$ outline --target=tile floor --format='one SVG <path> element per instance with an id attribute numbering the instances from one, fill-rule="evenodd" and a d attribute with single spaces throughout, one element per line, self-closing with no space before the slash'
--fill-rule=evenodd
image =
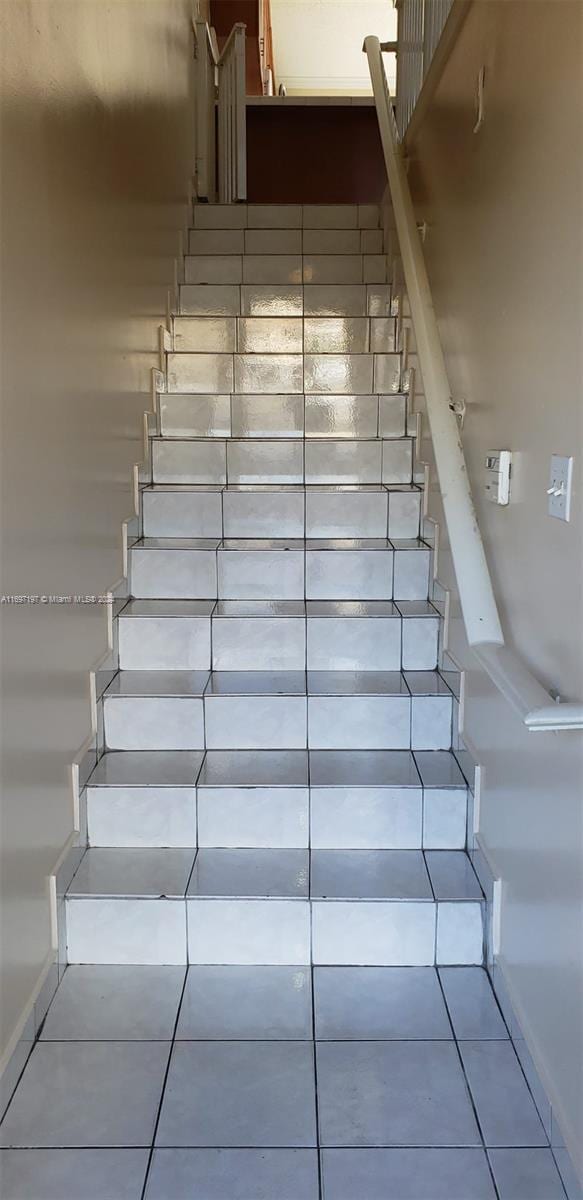
<path id="1" fill-rule="evenodd" d="M 565 1192 L 547 1138 L 485 972 L 480 968 L 251 967 L 111 967 L 69 966 L 0 1129 L 0 1181 L 2 1200 L 565 1200 Z"/>

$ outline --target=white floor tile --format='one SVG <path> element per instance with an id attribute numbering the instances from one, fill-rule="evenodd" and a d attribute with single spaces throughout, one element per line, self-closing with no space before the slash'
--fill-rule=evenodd
<path id="1" fill-rule="evenodd" d="M 371 1040 L 452 1039 L 451 1028 L 434 968 L 368 967 L 321 967 L 314 970 L 315 1031 L 317 1040 Z"/>
<path id="2" fill-rule="evenodd" d="M 435 851 L 427 850 L 425 857 L 435 895 L 438 900 L 465 900 L 472 899 L 483 900 L 483 895 L 479 883 L 468 856 L 464 851 L 448 850 L 441 850 Z"/>
<path id="3" fill-rule="evenodd" d="M 181 1042 L 174 1045 L 156 1140 L 156 1146 L 222 1146 L 226 1143 L 235 1146 L 296 1147 L 316 1145 L 314 1070 L 312 1046 L 301 1042 Z"/>
<path id="4" fill-rule="evenodd" d="M 421 1146 L 480 1146 L 480 1138 L 455 1046 L 447 1042 L 321 1042 L 317 1049 L 318 1091 L 320 1137 L 322 1146 L 383 1146 L 407 1144 Z"/>
<path id="5" fill-rule="evenodd" d="M 480 1123 L 486 1146 L 491 1147 L 533 1147 L 547 1145 L 547 1139 L 512 1045 L 509 1040 L 490 1041 L 464 1041 L 460 1043 L 460 1051 Z"/>
<path id="6" fill-rule="evenodd" d="M 371 752 L 363 751 L 334 751 L 330 752 L 310 751 L 310 781 L 312 786 L 397 787 L 419 787 L 420 780 L 413 756 L 410 752 L 400 751 Z"/>
<path id="7" fill-rule="evenodd" d="M 177 1040 L 312 1040 L 311 974 L 308 968 L 257 966 L 192 966 L 189 971 L 176 1034 Z"/>
<path id="8" fill-rule="evenodd" d="M 117 1200 L 140 1200 L 149 1158 L 149 1149 L 84 1149 L 72 1150 L 58 1149 L 0 1150 L 0 1172 L 3 1200 L 57 1200 L 75 1196 L 75 1200 L 101 1200 L 105 1197 L 113 1197 Z"/>
<path id="9" fill-rule="evenodd" d="M 15 1097 L 0 1129 L 0 1145 L 8 1147 L 135 1147 L 151 1145 L 170 1047 L 166 1042 L 44 1042 L 36 1044 Z"/>
<path id="10" fill-rule="evenodd" d="M 432 900 L 431 888 L 421 851 L 359 850 L 314 850 L 311 856 L 311 871 L 310 884 L 311 894 L 314 899 L 325 899 Z"/>
<path id="11" fill-rule="evenodd" d="M 547 1149 L 499 1149 L 488 1151 L 500 1200 L 565 1200 L 565 1192 L 551 1151 Z"/>
<path id="12" fill-rule="evenodd" d="M 439 974 L 453 1025 L 456 1038 L 464 1040 L 481 1039 L 504 1039 L 508 1037 L 508 1033 L 486 972 L 482 967 L 440 968 Z"/>
<path id="13" fill-rule="evenodd" d="M 145 1200 L 215 1200 L 249 1200 L 250 1195 L 268 1198 L 277 1196 L 279 1200 L 319 1200 L 317 1150 L 287 1149 L 158 1149 L 154 1152 Z"/>
<path id="14" fill-rule="evenodd" d="M 322 1155 L 323 1178 L 326 1200 L 353 1200 L 357 1197 L 368 1200 L 495 1200 L 495 1194 L 484 1152 L 479 1149 L 444 1149 L 434 1148 L 412 1149 L 325 1149 Z"/>
<path id="15" fill-rule="evenodd" d="M 188 895 L 197 897 L 278 898 L 304 898 L 308 896 L 309 878 L 309 860 L 307 851 L 295 849 L 204 849 L 199 852 L 189 886 Z"/>
<path id="16" fill-rule="evenodd" d="M 149 1041 L 168 1040 L 172 1038 L 185 976 L 184 968 L 168 966 L 70 966 L 66 971 L 48 1013 L 41 1035 L 42 1041 Z"/>

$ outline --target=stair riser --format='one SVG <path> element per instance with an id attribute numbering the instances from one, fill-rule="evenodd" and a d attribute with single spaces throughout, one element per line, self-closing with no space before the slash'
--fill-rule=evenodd
<path id="1" fill-rule="evenodd" d="M 401 384 L 401 355 L 394 353 L 248 353 L 244 354 L 222 353 L 174 353 L 167 354 L 167 389 L 168 393 L 219 394 L 307 394 L 354 395 L 388 394 L 399 392 Z"/>
<path id="2" fill-rule="evenodd" d="M 299 228 L 332 230 L 353 229 L 377 229 L 381 224 L 379 206 L 372 204 L 348 205 L 302 204 L 193 204 L 193 224 L 196 229 L 289 229 Z"/>
<path id="3" fill-rule="evenodd" d="M 429 584 L 429 550 L 415 550 L 229 550 L 136 549 L 130 551 L 132 596 L 143 598 L 240 599 L 255 600 L 285 599 L 360 600 L 427 600 Z"/>
<path id="4" fill-rule="evenodd" d="M 391 318 L 391 287 L 387 284 L 353 284 L 340 287 L 328 284 L 285 284 L 182 284 L 180 288 L 180 303 L 182 316 L 223 317 L 249 316 L 254 317 L 284 317 L 288 318 L 315 317 L 360 318 L 364 317 Z"/>
<path id="5" fill-rule="evenodd" d="M 233 229 L 202 229 L 196 228 L 189 230 L 189 255 L 244 255 L 248 256 L 265 255 L 378 255 L 383 253 L 383 234 L 381 229 L 311 229 L 307 228 Z"/>
<path id="6" fill-rule="evenodd" d="M 350 485 L 411 484 L 413 463 L 412 440 L 408 438 L 392 440 L 315 440 L 303 442 L 299 439 L 290 440 L 250 439 L 229 441 L 215 440 L 154 440 L 153 445 L 153 482 L 164 484 L 271 485 Z"/>
<path id="7" fill-rule="evenodd" d="M 164 437 L 181 438 L 236 438 L 328 439 L 343 438 L 350 439 L 403 438 L 406 434 L 406 396 L 401 394 L 375 395 L 280 394 L 220 395 L 164 393 L 160 395 L 161 432 Z"/>
<path id="8" fill-rule="evenodd" d="M 438 750 L 451 748 L 452 724 L 452 698 L 448 696 L 391 696 L 349 695 L 343 696 L 245 695 L 190 697 L 130 697 L 108 696 L 104 698 L 105 745 L 112 750 L 268 749 L 382 749 Z"/>
<path id="9" fill-rule="evenodd" d="M 300 492 L 223 491 L 193 493 L 143 491 L 142 496 L 143 527 L 144 537 L 303 538 L 368 538 L 411 539 L 420 536 L 421 491 L 382 491 L 366 493 Z"/>
<path id="10" fill-rule="evenodd" d="M 414 850 L 423 849 L 464 850 L 466 837 L 467 795 L 465 788 L 449 789 L 337 787 L 231 787 L 183 788 L 88 788 L 87 797 L 89 844 L 94 847 L 134 847 L 279 848 Z"/>
<path id="11" fill-rule="evenodd" d="M 155 618 L 119 618 L 119 665 L 122 670 L 166 670 L 275 671 L 300 670 L 397 671 L 410 668 L 409 660 L 414 656 L 416 670 L 436 669 L 439 618 L 403 619 L 398 616 L 383 618 L 302 617 L 246 618 Z M 415 619 L 415 633 L 407 627 Z"/>
<path id="12" fill-rule="evenodd" d="M 67 899 L 68 962 L 100 964 L 295 964 L 412 966 L 481 964 L 483 960 L 483 908 L 479 902 L 442 902 L 344 901 L 336 902 L 292 900 L 121 899 L 117 898 Z"/>
<path id="13" fill-rule="evenodd" d="M 173 319 L 174 351 L 182 353 L 260 354 L 363 354 L 396 352 L 397 318 L 385 317 L 306 317 L 180 316 Z"/>
<path id="14" fill-rule="evenodd" d="M 235 285 L 239 284 L 256 285 L 284 285 L 313 284 L 330 285 L 387 284 L 387 259 L 383 253 L 359 254 L 239 254 L 209 254 L 186 255 L 184 261 L 184 278 L 186 284 Z"/>
<path id="15" fill-rule="evenodd" d="M 117 847 L 183 847 L 188 848 L 197 846 L 197 801 L 195 788 L 149 787 L 123 787 L 91 788 L 87 789 L 88 838 L 90 846 Z"/>

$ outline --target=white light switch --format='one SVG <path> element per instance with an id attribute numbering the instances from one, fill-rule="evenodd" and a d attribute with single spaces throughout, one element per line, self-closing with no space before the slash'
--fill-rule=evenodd
<path id="1" fill-rule="evenodd" d="M 547 490 L 548 498 L 548 512 L 550 516 L 565 521 L 570 521 L 570 513 L 572 480 L 573 458 L 555 455 L 551 456 L 550 485 Z"/>

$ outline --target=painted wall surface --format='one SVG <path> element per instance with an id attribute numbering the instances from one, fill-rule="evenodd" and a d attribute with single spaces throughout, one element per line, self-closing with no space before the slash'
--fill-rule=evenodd
<path id="1" fill-rule="evenodd" d="M 396 38 L 397 14 L 390 0 L 271 0 L 275 63 L 278 83 L 284 83 L 289 94 L 349 94 L 372 93 L 366 56 L 362 52 L 363 39 L 373 33 L 383 41 Z M 395 70 L 395 55 L 387 55 L 385 59 L 389 81 L 394 88 Z"/>
<path id="2" fill-rule="evenodd" d="M 0 11 L 2 138 L 1 241 L 2 310 L 1 421 L 2 528 L 0 591 L 5 595 L 98 595 L 121 575 L 121 520 L 131 512 L 130 477 L 132 463 L 141 457 L 142 412 L 150 406 L 150 369 L 156 365 L 157 327 L 164 315 L 193 166 L 192 47 L 189 0 L 2 0 Z M 2 997 L 2 1050 L 8 1045 L 50 950 L 46 879 L 73 826 L 68 765 L 89 731 L 88 667 L 105 650 L 105 620 L 99 604 L 34 604 L 0 607 L 2 662 Z"/>
<path id="3" fill-rule="evenodd" d="M 521 0 L 483 0 L 473 4 L 411 152 L 410 176 L 419 219 L 429 222 L 425 252 L 454 397 L 464 397 L 468 407 L 462 435 L 481 528 L 506 637 L 542 683 L 568 699 L 583 699 L 582 470 L 583 377 L 581 351 L 583 261 L 581 223 L 582 5 L 577 1 L 526 4 Z M 502 884 L 500 967 L 530 1048 L 574 1158 L 583 1168 L 580 1132 L 583 1127 L 583 734 L 529 734 L 467 652 L 454 592 L 450 643 L 453 654 L 468 667 L 465 727 L 468 743 L 485 767 L 479 818 L 479 839 Z M 572 521 L 566 525 L 547 516 L 550 454 L 575 455 Z M 506 510 L 489 503 L 484 494 L 486 451 L 500 447 L 513 450 L 512 502 Z M 481 66 L 486 66 L 484 123 L 474 134 L 476 81 Z M 455 584 L 443 530 L 438 575 L 449 587 Z M 439 499 L 434 480 L 429 510 L 440 519 Z"/>

